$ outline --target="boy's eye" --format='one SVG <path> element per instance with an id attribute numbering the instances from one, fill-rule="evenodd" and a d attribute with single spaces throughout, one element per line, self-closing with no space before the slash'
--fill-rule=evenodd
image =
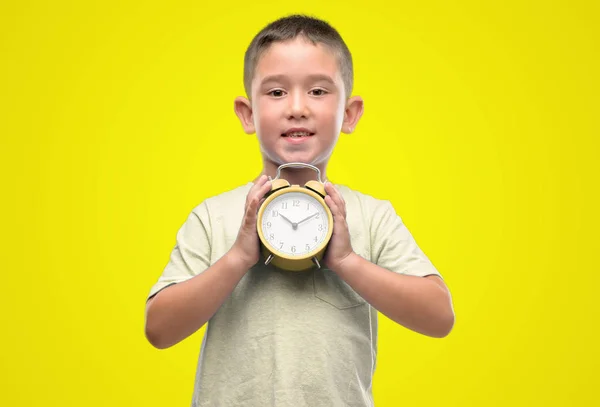
<path id="1" fill-rule="evenodd" d="M 314 89 L 310 91 L 312 92 L 312 94 L 316 96 L 321 96 L 325 94 L 326 92 L 325 90 L 321 89 Z"/>
<path id="2" fill-rule="evenodd" d="M 275 97 L 279 97 L 283 96 L 284 92 L 283 91 L 279 89 L 276 89 L 269 92 L 267 93 L 270 95 Z"/>

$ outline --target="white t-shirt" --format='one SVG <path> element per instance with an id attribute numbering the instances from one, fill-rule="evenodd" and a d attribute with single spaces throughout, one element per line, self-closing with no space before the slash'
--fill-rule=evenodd
<path id="1" fill-rule="evenodd" d="M 333 272 L 326 268 L 290 273 L 265 264 L 263 259 L 248 271 L 208 323 L 199 358 L 192 403 L 193 407 L 241 406 L 248 407 L 302 407 L 373 406 L 371 387 L 377 351 L 377 311 Z M 225 254 L 235 242 L 243 217 L 245 201 L 252 182 L 207 199 L 195 207 L 177 234 L 177 243 L 162 274 L 150 291 L 149 298 L 169 285 L 181 282 L 200 274 Z M 441 275 L 418 246 L 389 201 L 380 200 L 341 185 L 335 185 L 345 200 L 352 247 L 358 255 L 393 272 L 417 276 Z"/>

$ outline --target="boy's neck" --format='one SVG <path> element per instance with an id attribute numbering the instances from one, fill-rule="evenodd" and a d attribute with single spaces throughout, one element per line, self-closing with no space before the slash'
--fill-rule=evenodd
<path id="1" fill-rule="evenodd" d="M 283 168 L 280 173 L 280 178 L 287 180 L 292 185 L 298 185 L 302 186 L 307 182 L 311 180 L 317 180 L 317 174 L 313 169 L 307 168 Z M 256 182 L 260 176 L 265 174 L 273 179 L 276 177 L 278 166 L 265 164 L 261 173 L 255 178 L 253 182 Z M 320 178 L 323 183 L 328 180 L 325 171 L 325 167 L 322 165 L 315 166 L 320 169 Z"/>

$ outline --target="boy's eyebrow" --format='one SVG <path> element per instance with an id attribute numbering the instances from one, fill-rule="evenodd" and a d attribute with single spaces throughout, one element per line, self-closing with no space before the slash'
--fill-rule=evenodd
<path id="1" fill-rule="evenodd" d="M 309 75 L 308 79 L 309 78 L 312 81 L 323 81 L 328 82 L 333 85 L 335 85 L 334 79 L 329 76 L 330 75 L 320 74 L 315 74 L 313 75 Z"/>
<path id="2" fill-rule="evenodd" d="M 324 81 L 329 83 L 335 85 L 334 81 L 329 75 L 323 74 L 313 74 L 306 77 L 311 81 Z M 271 75 L 267 76 L 261 81 L 261 85 L 271 82 L 282 82 L 287 79 L 286 75 L 279 74 L 277 75 Z"/>

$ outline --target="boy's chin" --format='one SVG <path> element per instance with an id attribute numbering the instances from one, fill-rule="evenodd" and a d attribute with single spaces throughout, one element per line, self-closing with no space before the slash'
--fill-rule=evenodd
<path id="1" fill-rule="evenodd" d="M 313 153 L 309 153 L 305 154 L 284 154 L 279 156 L 274 160 L 270 161 L 277 167 L 284 164 L 296 162 L 302 163 L 309 164 L 316 166 L 324 161 L 320 155 Z"/>
<path id="2" fill-rule="evenodd" d="M 294 162 L 300 162 L 309 164 L 313 164 L 316 158 L 316 154 L 309 152 L 297 152 L 295 153 L 283 154 L 279 156 L 277 161 L 282 164 Z"/>

